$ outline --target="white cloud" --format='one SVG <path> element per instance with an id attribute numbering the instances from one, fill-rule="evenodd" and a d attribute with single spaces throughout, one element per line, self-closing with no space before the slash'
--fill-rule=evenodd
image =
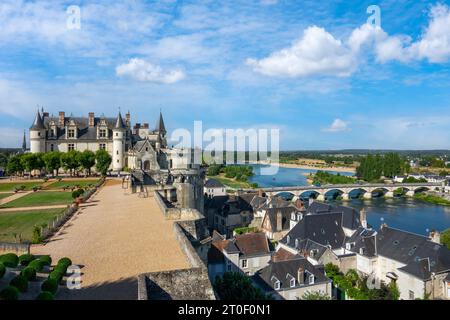
<path id="1" fill-rule="evenodd" d="M 352 52 L 339 40 L 335 38 L 323 28 L 312 26 L 305 30 L 303 36 L 290 47 L 283 49 L 272 54 L 268 57 L 260 60 L 252 59 L 247 59 L 247 64 L 253 67 L 254 71 L 270 76 L 299 77 L 303 77 L 313 75 L 325 75 L 348 76 L 353 72 L 356 66 Z"/>
<path id="2" fill-rule="evenodd" d="M 414 43 L 408 35 L 389 35 L 379 27 L 365 24 L 353 30 L 347 40 L 339 40 L 324 29 L 314 26 L 307 28 L 299 39 L 291 46 L 275 52 L 265 58 L 259 59 L 247 59 L 246 63 L 253 68 L 253 71 L 269 76 L 284 77 L 304 77 L 316 75 L 341 76 L 349 76 L 357 70 L 362 61 L 373 53 L 376 62 L 383 63 L 394 61 L 405 63 L 412 61 L 426 59 L 432 63 L 446 63 L 450 58 L 450 7 L 439 4 L 431 7 L 428 26 L 422 34 L 419 40 Z"/>
<path id="3" fill-rule="evenodd" d="M 185 73 L 181 70 L 163 70 L 160 66 L 152 64 L 141 59 L 137 58 L 131 58 L 128 63 L 120 65 L 116 67 L 116 75 L 120 77 L 127 76 L 135 80 L 142 82 L 151 82 L 169 84 L 175 83 L 185 78 Z"/>
<path id="4" fill-rule="evenodd" d="M 323 130 L 323 131 L 328 132 L 341 132 L 350 130 L 348 126 L 348 122 L 346 122 L 338 118 L 333 121 L 333 122 L 330 126 L 324 129 Z"/>
<path id="5" fill-rule="evenodd" d="M 19 148 L 22 146 L 23 136 L 23 130 L 17 128 L 9 127 L 0 127 L 0 132 L 2 132 L 2 137 L 0 140 L 0 147 L 3 148 Z"/>

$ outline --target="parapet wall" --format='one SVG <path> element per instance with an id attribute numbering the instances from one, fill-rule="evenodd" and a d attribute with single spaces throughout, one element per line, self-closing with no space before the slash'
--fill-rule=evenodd
<path id="1" fill-rule="evenodd" d="M 0 255 L 9 253 L 13 253 L 19 256 L 23 254 L 27 254 L 30 253 L 30 244 L 26 243 L 0 243 Z"/>
<path id="2" fill-rule="evenodd" d="M 176 238 L 182 250 L 189 262 L 191 268 L 157 272 L 142 274 L 138 276 L 138 300 L 215 300 L 215 294 L 208 276 L 207 267 L 200 258 L 188 238 L 182 227 L 181 227 L 177 221 L 174 225 L 174 230 Z"/>
<path id="3" fill-rule="evenodd" d="M 154 190 L 154 197 L 157 203 L 164 215 L 167 220 L 192 220 L 201 219 L 205 217 L 196 209 L 186 208 L 169 207 L 167 204 L 165 199 L 160 190 Z"/>

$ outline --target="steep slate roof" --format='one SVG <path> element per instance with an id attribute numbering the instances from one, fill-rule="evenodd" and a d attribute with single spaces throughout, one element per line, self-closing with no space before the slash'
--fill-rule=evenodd
<path id="1" fill-rule="evenodd" d="M 250 203 L 250 204 L 254 210 L 256 210 L 263 206 L 266 203 L 267 199 L 266 197 L 262 197 L 257 195 L 255 196 L 254 196 Z"/>
<path id="2" fill-rule="evenodd" d="M 425 280 L 429 278 L 431 272 L 440 273 L 450 271 L 450 250 L 445 246 L 434 242 L 426 237 L 385 226 L 377 232 L 376 240 L 377 254 L 395 260 L 406 265 L 405 267 L 398 269 Z"/>
<path id="3" fill-rule="evenodd" d="M 355 209 L 350 207 L 344 206 L 333 206 L 322 202 L 314 201 L 306 210 L 307 214 L 334 213 L 338 212 L 343 214 L 343 227 L 348 229 L 353 230 L 357 229 L 360 225 L 359 212 Z"/>
<path id="4" fill-rule="evenodd" d="M 127 127 L 125 125 L 123 119 L 120 112 L 119 113 L 116 121 L 115 128 L 116 129 L 122 129 Z"/>
<path id="5" fill-rule="evenodd" d="M 38 110 L 34 121 L 31 127 L 30 126 L 30 130 L 40 130 L 45 129 L 45 126 L 42 118 L 39 111 Z"/>
<path id="6" fill-rule="evenodd" d="M 219 181 L 215 179 L 209 179 L 205 182 L 204 187 L 209 188 L 224 188 L 224 185 Z"/>
<path id="7" fill-rule="evenodd" d="M 303 257 L 289 260 L 275 262 L 271 261 L 269 265 L 257 272 L 254 277 L 254 280 L 261 285 L 268 291 L 273 291 L 276 280 L 274 278 L 280 281 L 280 288 L 290 290 L 290 281 L 293 276 L 296 280 L 296 289 L 300 286 L 297 279 L 299 267 L 303 269 L 305 278 L 303 284 L 308 285 L 307 279 L 306 277 L 307 273 L 313 274 L 315 279 L 314 284 L 328 282 L 332 282 L 326 276 Z"/>
<path id="8" fill-rule="evenodd" d="M 160 111 L 160 116 L 156 126 L 156 130 L 154 131 L 165 132 L 166 132 L 165 125 L 163 119 L 162 113 Z"/>
<path id="9" fill-rule="evenodd" d="M 228 253 L 239 253 L 245 256 L 251 256 L 269 254 L 271 253 L 271 249 L 269 245 L 269 241 L 264 233 L 248 233 L 246 234 L 238 235 L 232 240 L 228 243 L 225 249 Z"/>
<path id="10" fill-rule="evenodd" d="M 361 254 L 361 247 L 363 250 L 363 255 L 368 257 L 372 257 L 376 256 L 376 247 L 375 243 L 376 241 L 375 237 L 376 235 L 376 231 L 372 229 L 367 229 L 360 226 L 356 231 L 351 237 L 345 241 L 349 243 L 354 243 L 354 245 L 351 249 L 351 251 Z"/>
<path id="11" fill-rule="evenodd" d="M 213 241 L 207 255 L 208 263 L 214 264 L 215 263 L 223 263 L 224 261 L 224 257 L 223 252 L 224 248 L 228 245 L 229 241 L 230 240 L 220 240 L 216 241 Z"/>
<path id="12" fill-rule="evenodd" d="M 274 231 L 276 229 L 278 212 L 279 213 L 280 211 L 282 218 L 282 230 L 286 230 L 289 229 L 290 225 L 290 218 L 292 213 L 299 211 L 294 207 L 290 206 L 288 207 L 274 208 L 270 208 L 266 209 L 266 212 L 265 217 L 269 219 L 272 227 Z"/>
<path id="13" fill-rule="evenodd" d="M 205 204 L 207 208 L 220 209 L 222 208 L 224 204 L 228 201 L 229 197 L 228 195 L 224 195 L 222 196 L 215 196 L 209 199 L 204 199 L 206 200 Z"/>
<path id="14" fill-rule="evenodd" d="M 310 239 L 321 245 L 330 245 L 332 249 L 342 248 L 346 237 L 342 227 L 343 213 L 341 212 L 337 212 L 335 213 L 329 213 L 306 215 L 294 226 L 284 238 L 280 240 L 281 243 L 294 247 L 295 239 L 302 240 Z M 287 241 L 288 235 L 290 239 L 289 245 Z"/>

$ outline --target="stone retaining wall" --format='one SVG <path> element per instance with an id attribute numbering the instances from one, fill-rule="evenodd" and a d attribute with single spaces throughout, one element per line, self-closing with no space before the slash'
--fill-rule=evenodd
<path id="1" fill-rule="evenodd" d="M 19 256 L 23 254 L 29 254 L 30 252 L 30 244 L 26 243 L 0 243 L 0 255 L 8 253 L 13 253 Z"/>

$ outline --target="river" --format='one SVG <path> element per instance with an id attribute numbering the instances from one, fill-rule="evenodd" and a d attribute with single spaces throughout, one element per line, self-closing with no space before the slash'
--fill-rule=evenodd
<path id="1" fill-rule="evenodd" d="M 392 227 L 423 235 L 428 235 L 429 231 L 434 229 L 442 231 L 450 227 L 450 207 L 440 206 L 426 203 L 416 200 L 401 197 L 392 199 L 376 198 L 368 200 L 353 199 L 345 202 L 333 200 L 332 202 L 350 206 L 359 210 L 365 207 L 367 214 L 368 223 L 378 230 L 380 224 L 385 223 Z M 306 175 L 316 170 L 311 170 L 280 167 L 277 174 L 270 176 L 260 175 L 260 171 L 261 165 L 253 165 L 255 174 L 250 180 L 257 183 L 261 187 L 300 186 L 304 186 L 308 185 Z M 354 173 L 339 173 L 350 176 Z"/>

